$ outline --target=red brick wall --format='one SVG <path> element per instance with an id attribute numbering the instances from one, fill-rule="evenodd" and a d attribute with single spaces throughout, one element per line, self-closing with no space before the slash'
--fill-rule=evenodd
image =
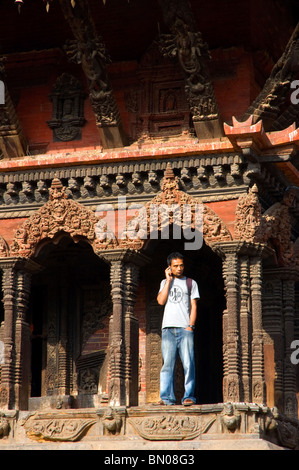
<path id="1" fill-rule="evenodd" d="M 14 236 L 14 232 L 25 222 L 26 218 L 17 218 L 13 219 L 4 219 L 0 220 L 0 235 L 4 238 L 6 242 L 7 242 L 9 246 L 13 240 Z"/>
<path id="2" fill-rule="evenodd" d="M 52 119 L 52 103 L 49 98 L 51 91 L 51 86 L 49 84 L 41 86 L 28 87 L 21 90 L 20 99 L 16 110 L 21 125 L 30 145 L 41 143 L 49 143 L 47 149 L 47 153 L 53 152 L 74 151 L 99 147 L 101 144 L 97 127 L 96 127 L 94 114 L 91 106 L 89 100 L 85 100 L 84 111 L 86 122 L 82 129 L 82 139 L 69 142 L 53 142 L 53 133 L 46 122 Z"/>
<path id="3" fill-rule="evenodd" d="M 91 335 L 85 344 L 83 349 L 82 351 L 82 355 L 86 354 L 90 354 L 97 351 L 102 350 L 106 351 L 109 344 L 109 318 L 111 317 L 108 317 L 104 320 L 103 321 L 104 327 L 93 334 Z"/>
<path id="4" fill-rule="evenodd" d="M 234 199 L 230 200 L 220 201 L 206 203 L 206 205 L 212 209 L 220 218 L 226 226 L 232 235 L 233 237 L 234 235 L 234 229 L 235 213 L 238 201 L 238 199 Z"/>

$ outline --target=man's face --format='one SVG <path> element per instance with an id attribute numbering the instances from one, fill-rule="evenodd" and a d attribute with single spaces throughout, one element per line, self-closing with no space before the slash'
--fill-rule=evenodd
<path id="1" fill-rule="evenodd" d="M 174 277 L 180 277 L 183 275 L 184 269 L 184 265 L 183 260 L 179 259 L 175 259 L 171 261 L 171 270 Z"/>

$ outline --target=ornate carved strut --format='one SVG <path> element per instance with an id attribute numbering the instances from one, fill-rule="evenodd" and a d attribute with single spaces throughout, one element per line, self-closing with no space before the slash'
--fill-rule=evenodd
<path id="1" fill-rule="evenodd" d="M 68 0 L 60 0 L 61 9 L 75 36 L 75 40 L 69 40 L 65 47 L 67 55 L 71 61 L 82 65 L 82 68 L 88 81 L 89 89 L 89 96 L 95 115 L 103 146 L 106 148 L 117 147 L 121 147 L 125 144 L 126 140 L 117 106 L 106 68 L 110 61 L 106 48 L 101 37 L 98 35 L 90 13 L 88 2 L 84 0 L 77 2 L 73 7 Z"/>
<path id="2" fill-rule="evenodd" d="M 208 71 L 207 62 L 210 58 L 207 44 L 203 41 L 201 33 L 197 31 L 192 12 L 187 1 L 169 0 L 159 0 L 165 21 L 170 30 L 170 34 L 161 34 L 159 40 L 162 54 L 172 58 L 176 57 L 181 65 L 185 78 L 185 90 L 191 113 L 196 133 L 199 138 L 217 137 L 223 134 L 218 107 L 214 93 L 213 86 Z"/>

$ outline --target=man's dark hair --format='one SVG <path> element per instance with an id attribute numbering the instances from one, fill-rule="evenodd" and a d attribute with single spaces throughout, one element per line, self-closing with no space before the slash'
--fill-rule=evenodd
<path id="1" fill-rule="evenodd" d="M 184 261 L 184 257 L 181 253 L 177 252 L 174 252 L 172 253 L 168 256 L 167 261 L 168 266 L 172 265 L 171 264 L 171 261 L 175 259 L 182 259 L 180 260 Z"/>

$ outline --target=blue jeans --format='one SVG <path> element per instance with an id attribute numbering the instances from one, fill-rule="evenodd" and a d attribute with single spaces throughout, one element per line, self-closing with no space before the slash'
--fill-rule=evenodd
<path id="1" fill-rule="evenodd" d="M 176 401 L 174 390 L 174 374 L 177 352 L 179 352 L 184 371 L 184 388 L 185 386 L 183 401 L 188 398 L 195 402 L 194 394 L 195 384 L 195 372 L 194 349 L 194 332 L 182 328 L 162 328 L 162 349 L 163 365 L 160 374 L 160 396 L 164 403 L 168 405 L 173 405 Z"/>

